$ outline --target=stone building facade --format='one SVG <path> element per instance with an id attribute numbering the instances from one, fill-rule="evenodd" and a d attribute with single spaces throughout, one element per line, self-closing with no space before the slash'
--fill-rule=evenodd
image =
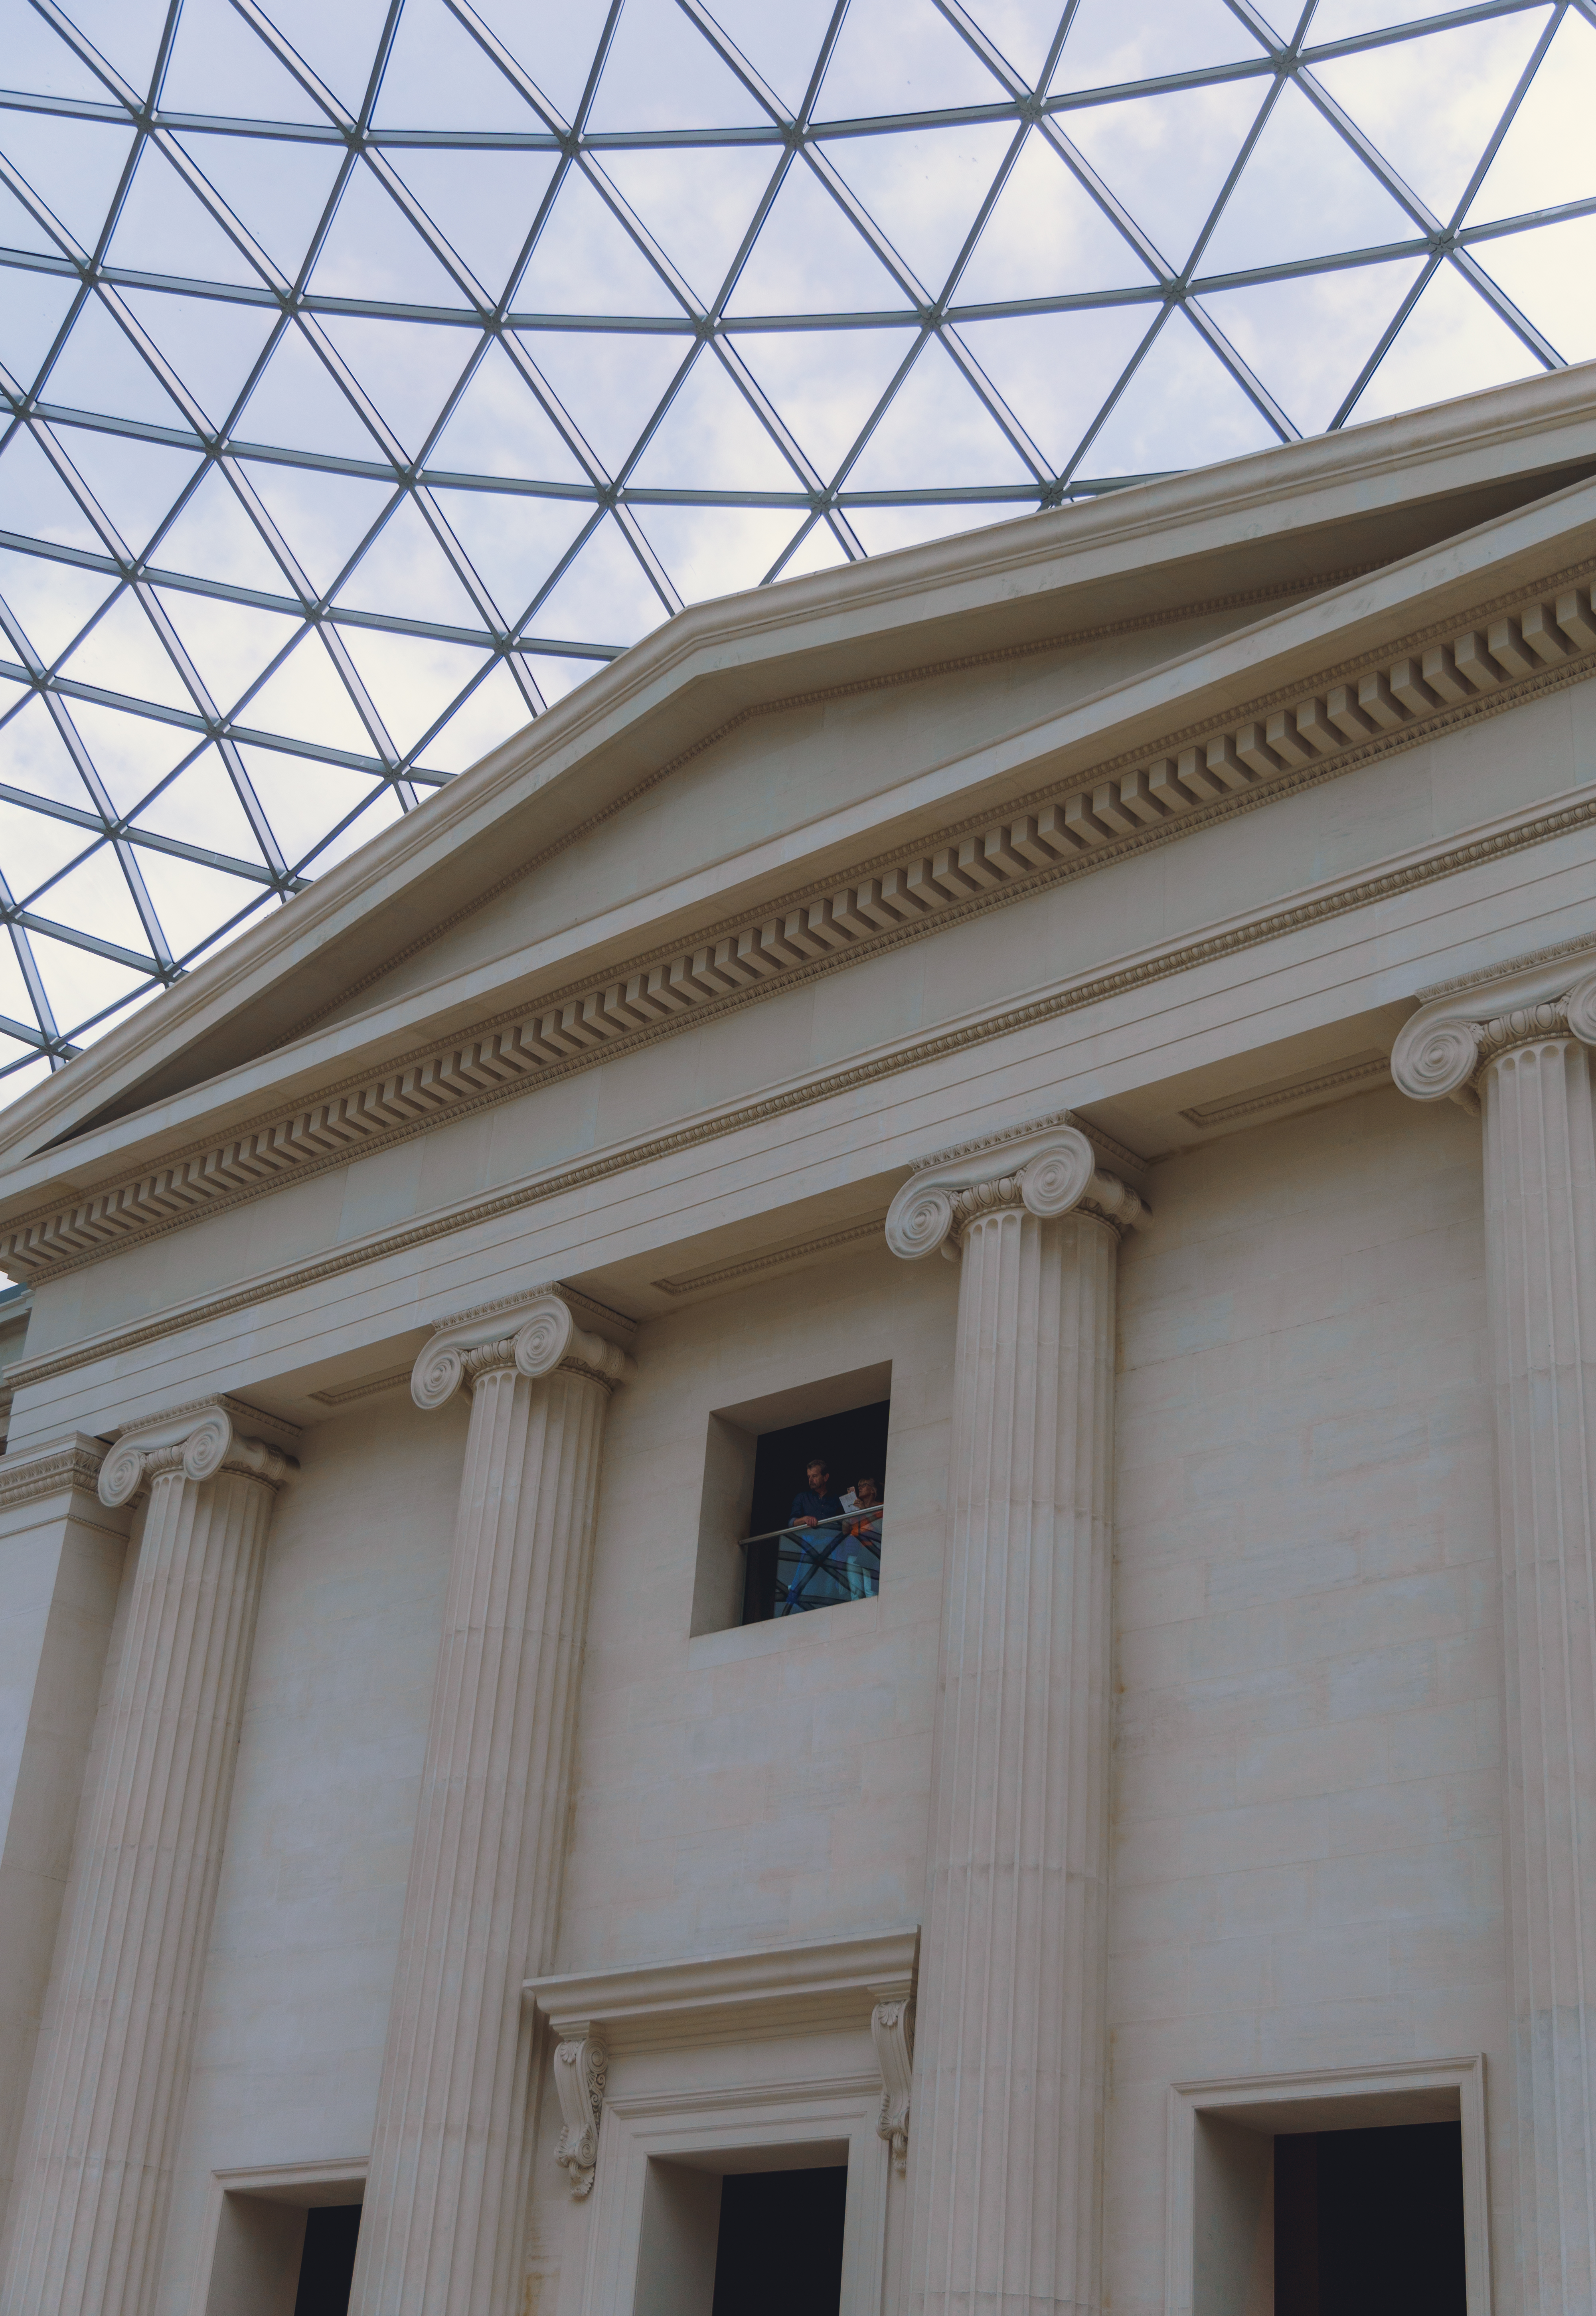
<path id="1" fill-rule="evenodd" d="M 360 2209 L 350 2309 L 374 2316 L 711 2316 L 740 2182 L 835 2178 L 843 2316 L 1283 2315 L 1336 2230 L 1336 2161 L 1444 2138 L 1429 2260 L 1471 2316 L 1575 2316 L 1596 2297 L 1596 1617 L 1592 1552 L 1596 1438 L 1596 374 L 1578 370 L 688 611 L 0 1118 L 0 1258 L 29 1305 L 0 1475 L 0 2057 L 4 2316 L 287 2316 L 327 2214 Z M 750 1524 L 779 1458 L 869 1416 L 885 1449 L 878 1565 L 799 1615 L 793 1544 L 759 1595 Z"/>

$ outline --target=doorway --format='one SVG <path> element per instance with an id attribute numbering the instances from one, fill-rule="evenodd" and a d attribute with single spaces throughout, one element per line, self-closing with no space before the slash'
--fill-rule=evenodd
<path id="1" fill-rule="evenodd" d="M 1274 2141 L 1274 2316 L 1464 2316 L 1467 2306 L 1461 2126 L 1456 2121 L 1282 2134 Z"/>
<path id="2" fill-rule="evenodd" d="M 735 2174 L 722 2179 L 711 2316 L 839 2316 L 848 2171 L 844 2165 L 822 2169 Z"/>

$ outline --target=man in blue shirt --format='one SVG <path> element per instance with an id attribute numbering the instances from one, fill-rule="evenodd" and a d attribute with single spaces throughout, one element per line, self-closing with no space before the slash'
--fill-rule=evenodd
<path id="1" fill-rule="evenodd" d="M 825 1533 L 806 1537 L 803 1544 L 784 1537 L 779 1549 L 777 1615 L 790 1614 L 851 1597 L 844 1576 L 831 1567 L 826 1550 L 840 1542 L 841 1529 L 829 1524 L 842 1519 L 842 1501 L 833 1492 L 829 1468 L 823 1457 L 812 1456 L 807 1463 L 807 1486 L 793 1496 L 789 1514 L 789 1529 L 814 1530 L 825 1522 Z"/>

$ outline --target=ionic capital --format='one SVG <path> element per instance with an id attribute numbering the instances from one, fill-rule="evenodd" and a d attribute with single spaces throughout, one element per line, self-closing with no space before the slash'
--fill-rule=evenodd
<path id="1" fill-rule="evenodd" d="M 939 1251 L 954 1260 L 966 1227 L 985 1214 L 1004 1207 L 1021 1207 L 1042 1219 L 1055 1218 L 1080 1206 L 1120 1230 L 1146 1224 L 1150 1214 L 1136 1192 L 1117 1178 L 1099 1171 L 1096 1154 L 1085 1136 L 1075 1126 L 1056 1124 L 935 1158 L 921 1167 L 895 1196 L 886 1220 L 886 1235 L 890 1251 L 906 1260 L 918 1260 Z"/>
<path id="2" fill-rule="evenodd" d="M 1514 972 L 1436 997 L 1415 1012 L 1400 1031 L 1392 1054 L 1392 1075 L 1400 1091 L 1421 1101 L 1450 1099 L 1474 1112 L 1478 1110 L 1477 1080 L 1493 1060 L 1514 1047 L 1538 1040 L 1573 1038 L 1588 1046 L 1596 1046 L 1596 955 L 1589 950 L 1528 966 Z"/>
<path id="3" fill-rule="evenodd" d="M 276 1488 L 285 1485 L 299 1468 L 289 1448 L 299 1442 L 299 1430 L 223 1394 L 210 1399 L 185 1404 L 120 1430 L 100 1469 L 97 1492 L 103 1505 L 112 1508 L 128 1503 L 151 1481 L 167 1472 L 181 1471 L 187 1479 L 201 1483 L 225 1470 L 244 1473 Z"/>
<path id="4" fill-rule="evenodd" d="M 577 1325 L 569 1304 L 557 1287 L 538 1289 L 526 1298 L 459 1317 L 440 1326 L 416 1358 L 411 1379 L 412 1400 L 424 1411 L 441 1406 L 462 1387 L 495 1370 L 513 1369 L 533 1379 L 563 1368 L 584 1374 L 610 1390 L 636 1375 L 635 1363 L 615 1344 Z"/>

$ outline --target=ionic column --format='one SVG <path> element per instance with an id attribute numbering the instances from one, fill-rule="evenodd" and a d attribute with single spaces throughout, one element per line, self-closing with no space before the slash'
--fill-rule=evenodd
<path id="1" fill-rule="evenodd" d="M 1483 1113 L 1488 1317 L 1493 1358 L 1507 1709 L 1507 1869 L 1513 2005 L 1517 2255 L 1521 2316 L 1561 2316 L 1596 2306 L 1596 1143 L 1592 1047 L 1596 1045 L 1596 977 L 1590 958 L 1523 972 L 1424 1007 L 1404 1027 L 1392 1057 L 1396 1084 L 1417 1100 L 1453 1098 Z"/>
<path id="2" fill-rule="evenodd" d="M 285 1440 L 298 1435 L 225 1398 L 193 1405 L 122 1432 L 99 1471 L 101 1502 L 119 1507 L 147 1489 L 121 1651 L 105 1716 L 103 1757 L 79 1826 L 28 2100 L 11 2244 L 0 2307 L 6 2316 L 141 2316 L 151 2303 L 221 1861 L 268 1529 L 277 1491 L 294 1467 L 278 1445 L 239 1436 L 237 1425 L 263 1425 Z"/>
<path id="3" fill-rule="evenodd" d="M 1134 1192 L 1098 1171 L 1091 1145 L 1068 1125 L 1034 1134 L 979 1156 L 924 1168 L 896 1195 L 887 1221 L 888 1244 L 901 1256 L 961 1255 L 951 1485 L 928 1886 L 914 2056 L 911 2296 L 931 2316 L 1031 2316 L 1099 2308 L 1110 1646 L 1110 1599 L 1116 1269 L 1119 1233 L 1145 1213 Z"/>
<path id="4" fill-rule="evenodd" d="M 352 2316 L 507 2316 L 518 2311 L 534 2018 L 522 1999 L 522 1981 L 551 1962 L 574 1749 L 575 1685 L 585 1623 L 603 1427 L 611 1390 L 634 1370 L 622 1351 L 576 1326 L 566 1301 L 548 1290 L 510 1310 L 441 1329 L 416 1361 L 411 1389 L 419 1408 L 438 1408 L 464 1385 L 472 1392 L 470 1424 L 351 2307 Z"/>

